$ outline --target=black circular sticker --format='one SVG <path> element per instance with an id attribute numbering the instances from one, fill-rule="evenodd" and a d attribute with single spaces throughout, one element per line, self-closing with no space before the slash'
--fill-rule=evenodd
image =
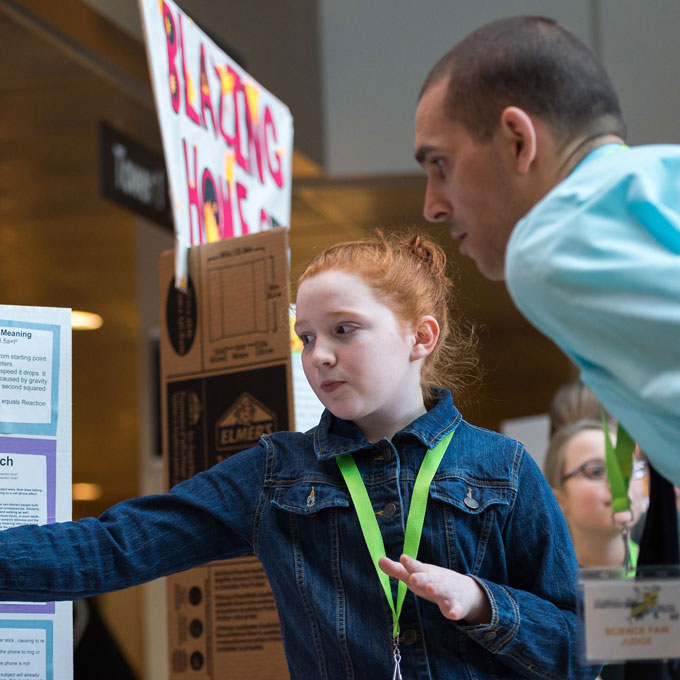
<path id="1" fill-rule="evenodd" d="M 190 660 L 190 665 L 193 670 L 201 670 L 204 664 L 204 657 L 202 653 L 197 651 L 191 655 Z"/>
<path id="2" fill-rule="evenodd" d="M 189 626 L 189 631 L 191 636 L 195 638 L 199 638 L 203 632 L 203 625 L 201 619 L 193 619 Z"/>
<path id="3" fill-rule="evenodd" d="M 197 326 L 197 308 L 195 290 L 191 279 L 189 277 L 186 292 L 181 292 L 175 287 L 174 280 L 170 283 L 167 297 L 166 314 L 167 331 L 173 348 L 176 353 L 182 356 L 188 353 L 192 346 L 195 337 Z"/>
<path id="4" fill-rule="evenodd" d="M 189 591 L 188 597 L 189 601 L 193 606 L 197 606 L 201 602 L 202 598 L 202 590 L 197 586 L 193 586 Z"/>

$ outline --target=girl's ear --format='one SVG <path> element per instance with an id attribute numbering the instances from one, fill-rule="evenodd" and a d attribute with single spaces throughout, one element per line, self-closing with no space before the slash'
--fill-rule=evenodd
<path id="1" fill-rule="evenodd" d="M 440 331 L 439 325 L 436 319 L 432 316 L 424 316 L 415 324 L 413 333 L 414 341 L 410 356 L 411 361 L 419 360 L 426 357 L 433 351 L 439 337 Z"/>

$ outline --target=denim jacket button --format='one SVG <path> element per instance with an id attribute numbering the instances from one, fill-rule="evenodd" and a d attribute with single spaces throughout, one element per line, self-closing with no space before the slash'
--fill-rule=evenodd
<path id="1" fill-rule="evenodd" d="M 493 631 L 491 631 L 484 634 L 484 640 L 488 642 L 490 642 L 497 638 L 497 633 Z"/>
<path id="2" fill-rule="evenodd" d="M 418 636 L 417 632 L 413 629 L 406 629 L 400 637 L 400 641 L 407 645 L 412 645 L 417 640 Z"/>
<path id="3" fill-rule="evenodd" d="M 385 505 L 383 512 L 383 516 L 387 518 L 392 518 L 396 513 L 397 508 L 395 504 L 390 502 Z"/>
<path id="4" fill-rule="evenodd" d="M 464 504 L 470 509 L 475 510 L 479 508 L 479 503 L 476 499 L 472 497 L 472 491 L 469 487 L 467 496 L 463 499 Z"/>

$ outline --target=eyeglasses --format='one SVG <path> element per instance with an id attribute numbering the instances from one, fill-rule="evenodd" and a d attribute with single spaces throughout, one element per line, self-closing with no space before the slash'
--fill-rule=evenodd
<path id="1" fill-rule="evenodd" d="M 563 483 L 569 479 L 576 476 L 581 475 L 590 480 L 595 481 L 603 481 L 607 479 L 607 470 L 604 461 L 600 460 L 590 460 L 582 464 L 567 474 L 563 475 L 562 480 Z"/>
<path id="2" fill-rule="evenodd" d="M 571 478 L 581 474 L 586 478 L 593 481 L 603 481 L 607 479 L 607 471 L 605 462 L 602 460 L 591 460 L 584 463 L 562 477 L 562 483 Z M 642 460 L 635 460 L 632 466 L 631 479 L 641 479 L 646 475 L 647 469 L 646 461 Z"/>

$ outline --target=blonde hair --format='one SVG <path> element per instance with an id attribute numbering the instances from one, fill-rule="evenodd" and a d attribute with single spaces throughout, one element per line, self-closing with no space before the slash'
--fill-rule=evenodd
<path id="1" fill-rule="evenodd" d="M 575 379 L 561 385 L 552 398 L 549 411 L 551 435 L 559 430 L 567 424 L 581 420 L 601 420 L 601 408 L 598 399 L 586 384 L 579 379 Z"/>
<path id="2" fill-rule="evenodd" d="M 397 231 L 385 233 L 377 229 L 375 236 L 364 240 L 343 242 L 330 247 L 319 254 L 311 261 L 297 281 L 297 288 L 305 280 L 328 270 L 339 270 L 361 276 L 374 290 L 378 298 L 390 307 L 401 324 L 410 326 L 426 315 L 432 315 L 439 324 L 440 334 L 434 350 L 425 358 L 421 375 L 421 385 L 426 406 L 431 406 L 433 402 L 432 387 L 440 386 L 449 388 L 457 399 L 465 387 L 476 380 L 478 375 L 478 361 L 474 331 L 459 322 L 452 324 L 449 309 L 453 284 L 446 272 L 446 256 L 442 248 L 427 236 L 411 231 Z"/>

